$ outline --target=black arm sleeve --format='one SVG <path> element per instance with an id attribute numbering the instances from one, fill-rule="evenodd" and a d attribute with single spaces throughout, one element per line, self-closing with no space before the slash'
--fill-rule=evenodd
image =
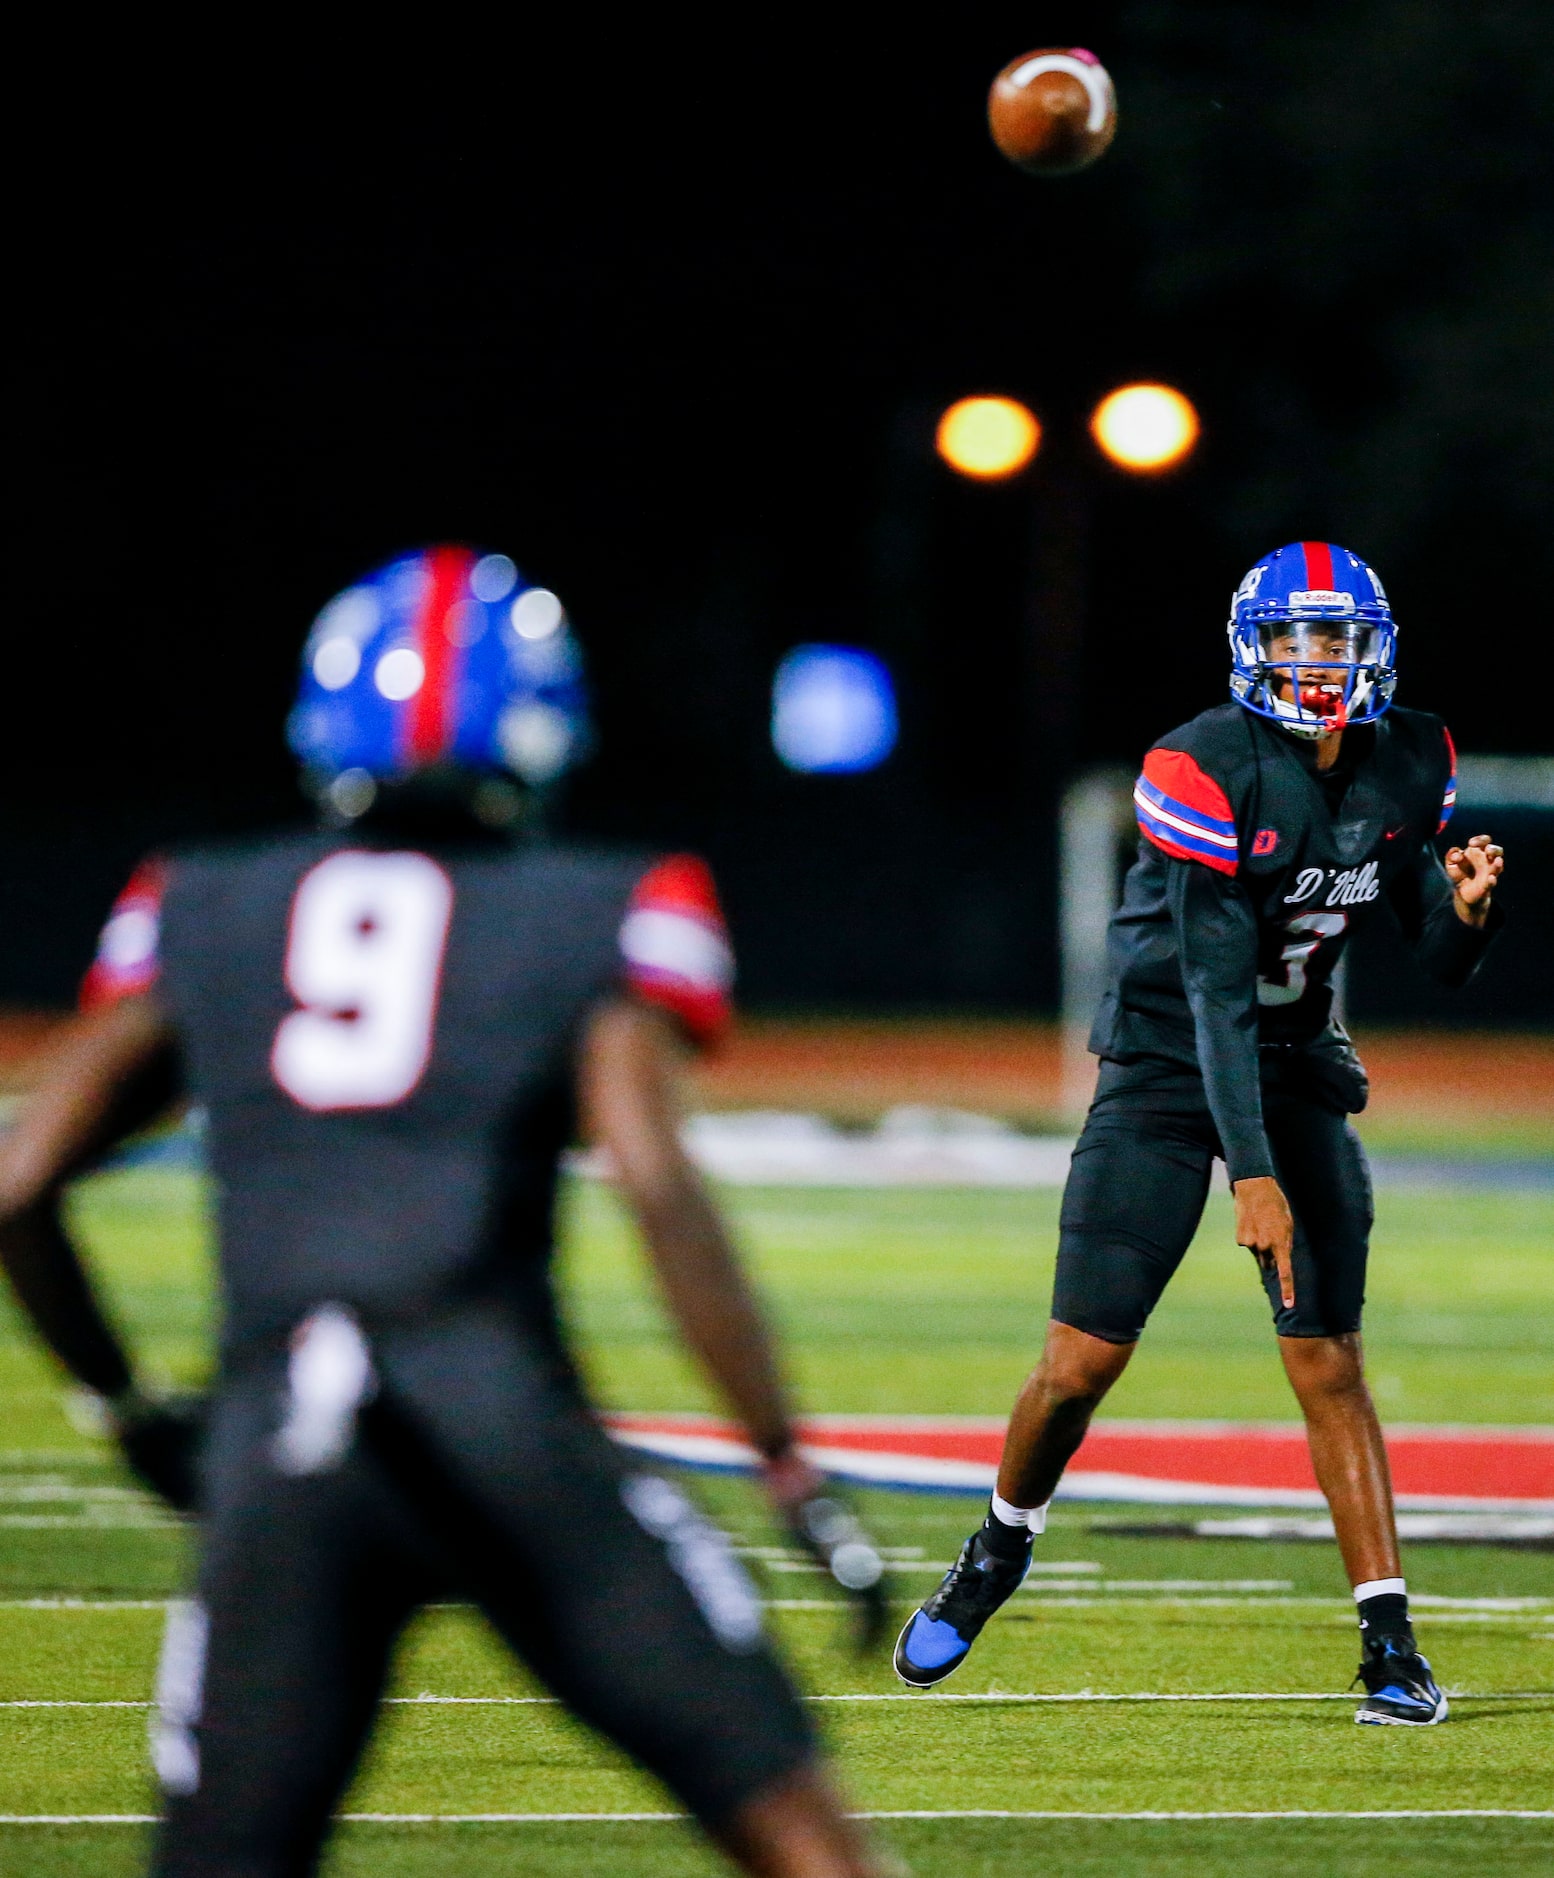
<path id="1" fill-rule="evenodd" d="M 1431 842 L 1421 842 L 1412 866 L 1400 875 L 1389 890 L 1390 904 L 1423 969 L 1436 981 L 1450 988 L 1460 988 L 1471 978 L 1494 935 L 1504 923 L 1503 909 L 1493 900 L 1484 926 L 1471 926 L 1458 917 L 1454 909 L 1454 888 Z"/>
<path id="2" fill-rule="evenodd" d="M 1168 866 L 1168 895 L 1185 992 L 1195 1021 L 1197 1052 L 1209 1106 L 1219 1134 L 1231 1181 L 1273 1175 L 1275 1171 L 1263 1123 L 1258 1049 L 1259 1033 L 1256 985 L 1257 933 L 1252 907 L 1236 881 L 1195 862 L 1172 860 Z"/>
<path id="3" fill-rule="evenodd" d="M 0 1260 L 18 1299 L 49 1348 L 77 1381 L 107 1397 L 119 1396 L 131 1383 L 131 1369 L 122 1345 L 104 1315 L 76 1251 L 64 1229 L 56 1190 L 22 1213 L 0 1224 Z"/>
<path id="4" fill-rule="evenodd" d="M 182 1095 L 182 1071 L 177 1052 L 170 1046 L 159 1050 L 117 1089 L 92 1134 L 71 1166 L 59 1169 L 50 1188 L 24 1209 L 0 1221 L 0 1263 L 18 1299 L 48 1347 L 76 1380 L 107 1397 L 118 1396 L 133 1381 L 130 1362 L 102 1307 L 61 1218 L 61 1190 L 64 1182 L 86 1169 L 102 1153 L 152 1121 Z"/>

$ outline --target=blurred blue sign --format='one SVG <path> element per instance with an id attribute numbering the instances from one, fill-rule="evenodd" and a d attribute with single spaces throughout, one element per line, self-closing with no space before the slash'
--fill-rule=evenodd
<path id="1" fill-rule="evenodd" d="M 891 754 L 898 737 L 898 717 L 893 684 L 888 669 L 876 655 L 858 649 L 831 645 L 804 645 L 788 653 L 778 666 L 773 685 L 772 738 L 778 756 L 789 769 L 802 772 L 853 773 L 873 769 Z"/>

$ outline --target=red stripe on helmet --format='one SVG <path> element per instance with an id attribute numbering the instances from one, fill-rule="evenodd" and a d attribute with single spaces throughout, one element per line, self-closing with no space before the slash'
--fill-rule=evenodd
<path id="1" fill-rule="evenodd" d="M 1325 542 L 1307 541 L 1302 543 L 1306 569 L 1306 582 L 1308 590 L 1332 591 L 1334 587 L 1334 575 L 1331 545 Z"/>
<path id="2" fill-rule="evenodd" d="M 425 555 L 428 581 L 414 623 L 414 644 L 423 664 L 424 675 L 421 686 L 410 701 L 404 722 L 404 748 L 406 759 L 414 766 L 431 764 L 446 756 L 452 746 L 454 727 L 453 700 L 459 653 L 454 639 L 447 629 L 450 613 L 466 597 L 466 583 L 472 556 L 466 548 L 436 547 Z"/>

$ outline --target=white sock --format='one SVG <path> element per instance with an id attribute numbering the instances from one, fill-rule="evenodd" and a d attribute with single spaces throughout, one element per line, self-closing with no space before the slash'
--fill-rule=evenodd
<path id="1" fill-rule="evenodd" d="M 1386 1595 L 1399 1595 L 1406 1596 L 1406 1581 L 1402 1576 L 1374 1581 L 1368 1581 L 1354 1587 L 1353 1595 L 1357 1604 L 1375 1596 Z"/>
<path id="2" fill-rule="evenodd" d="M 1043 1533 L 1050 1501 L 1034 1508 L 1020 1508 L 1006 1501 L 995 1491 L 991 1497 L 991 1510 L 1000 1523 L 1012 1527 L 1025 1527 L 1034 1534 Z"/>

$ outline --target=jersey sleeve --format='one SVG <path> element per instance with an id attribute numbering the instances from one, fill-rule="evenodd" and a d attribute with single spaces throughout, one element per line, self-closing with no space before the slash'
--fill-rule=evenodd
<path id="1" fill-rule="evenodd" d="M 1259 1019 L 1256 988 L 1258 935 L 1252 905 L 1237 882 L 1194 865 L 1168 869 L 1167 890 L 1185 993 L 1194 1018 L 1196 1047 L 1206 1095 L 1232 1182 L 1275 1173 L 1263 1118 L 1259 1055 Z"/>
<path id="2" fill-rule="evenodd" d="M 1455 811 L 1457 786 L 1457 753 L 1449 730 L 1443 724 L 1442 729 L 1449 766 L 1448 777 L 1444 791 L 1437 833 L 1443 832 Z"/>
<path id="3" fill-rule="evenodd" d="M 1458 917 L 1455 908 L 1455 891 L 1431 840 L 1421 840 L 1410 866 L 1399 874 L 1388 890 L 1388 901 L 1421 967 L 1436 981 L 1449 989 L 1460 989 L 1474 975 L 1486 949 L 1504 923 L 1504 910 L 1498 899 L 1492 900 L 1485 924 L 1474 927 Z"/>
<path id="4" fill-rule="evenodd" d="M 1139 828 L 1144 837 L 1174 859 L 1197 862 L 1214 871 L 1234 878 L 1239 867 L 1239 849 L 1233 810 L 1225 790 L 1189 752 L 1159 748 L 1148 751 L 1133 794 Z"/>
<path id="5" fill-rule="evenodd" d="M 674 1014 L 696 1044 L 707 1048 L 721 1040 L 731 1026 L 734 959 L 727 928 L 710 869 L 695 855 L 675 855 L 656 864 L 643 875 L 633 892 L 620 932 L 623 983 L 638 997 Z"/>
<path id="6" fill-rule="evenodd" d="M 158 859 L 142 862 L 116 901 L 99 939 L 96 955 L 81 985 L 80 1008 L 89 1009 L 149 991 L 160 977 L 160 937 L 162 904 L 167 882 L 167 865 Z"/>

